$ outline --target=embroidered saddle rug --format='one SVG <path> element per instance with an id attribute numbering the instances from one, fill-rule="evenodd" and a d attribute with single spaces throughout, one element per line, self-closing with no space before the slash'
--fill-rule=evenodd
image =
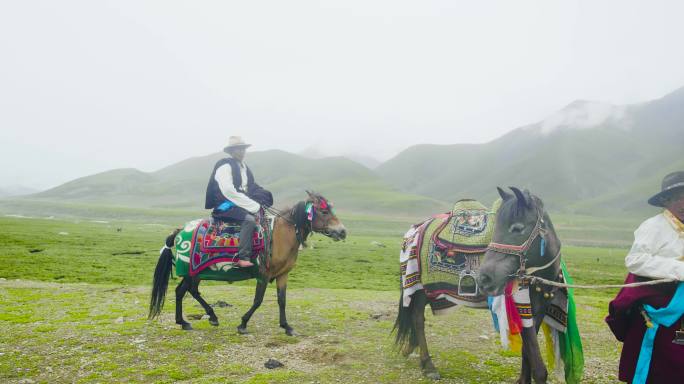
<path id="1" fill-rule="evenodd" d="M 478 201 L 466 199 L 458 201 L 451 212 L 434 216 L 412 227 L 405 235 L 400 258 L 403 294 L 403 306 L 409 306 L 412 295 L 417 291 L 424 289 L 434 314 L 439 314 L 459 304 L 474 307 L 487 307 L 487 298 L 477 287 L 477 278 L 481 260 L 491 239 L 494 230 L 496 211 L 500 205 L 499 200 L 491 211 Z"/>
<path id="2" fill-rule="evenodd" d="M 267 262 L 266 258 L 270 251 L 271 231 L 269 219 L 257 219 L 257 227 L 252 239 L 253 245 L 252 261 L 256 261 L 254 268 L 233 268 L 238 259 L 240 225 L 234 222 L 217 220 L 210 218 L 190 221 L 177 235 L 175 241 L 175 268 L 177 276 L 194 276 L 199 275 L 203 279 L 236 281 L 254 277 L 258 274 L 258 267 Z M 244 274 L 237 273 L 239 271 Z"/>

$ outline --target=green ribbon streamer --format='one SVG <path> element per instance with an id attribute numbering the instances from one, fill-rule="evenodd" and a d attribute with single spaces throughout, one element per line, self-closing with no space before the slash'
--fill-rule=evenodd
<path id="1" fill-rule="evenodd" d="M 576 310 L 573 291 L 573 288 L 568 288 L 568 309 L 567 328 L 565 333 L 559 333 L 560 349 L 562 358 L 564 362 L 565 378 L 567 384 L 573 384 L 580 383 L 583 375 L 584 361 L 582 344 L 576 318 Z M 561 260 L 562 273 L 567 284 L 573 284 L 573 280 L 567 271 L 564 261 Z"/>

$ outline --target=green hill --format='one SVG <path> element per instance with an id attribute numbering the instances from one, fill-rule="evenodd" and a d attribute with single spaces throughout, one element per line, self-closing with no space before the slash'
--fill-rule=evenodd
<path id="1" fill-rule="evenodd" d="M 276 206 L 282 207 L 304 198 L 306 189 L 318 191 L 333 201 L 340 209 L 357 212 L 390 213 L 406 215 L 421 215 L 447 209 L 448 205 L 433 198 L 397 191 L 382 180 L 372 171 L 353 161 L 341 157 L 312 160 L 283 151 L 250 152 L 246 161 L 254 172 L 258 183 L 272 191 L 276 199 Z M 172 165 L 155 172 L 147 173 L 132 169 L 119 169 L 77 179 L 31 197 L 37 199 L 96 204 L 156 208 L 203 208 L 206 185 L 213 165 L 226 154 L 217 153 L 208 156 L 191 158 Z"/>
<path id="2" fill-rule="evenodd" d="M 681 154 L 684 128 L 684 87 L 658 100 L 637 105 L 619 107 L 583 101 L 573 103 L 545 121 L 519 128 L 500 138 L 488 143 L 473 145 L 420 145 L 409 148 L 375 170 L 389 183 L 404 191 L 450 201 L 457 197 L 472 197 L 488 201 L 495 198 L 495 186 L 523 186 L 540 195 L 553 210 L 587 214 L 618 212 L 643 214 L 653 210 L 644 205 L 646 198 L 659 188 L 662 177 L 668 172 L 684 169 L 684 158 Z"/>
<path id="3" fill-rule="evenodd" d="M 656 211 L 645 204 L 646 198 L 659 189 L 661 179 L 668 172 L 684 169 L 684 158 L 681 154 L 684 141 L 684 87 L 660 99 L 635 105 L 619 106 L 587 101 L 576 101 L 541 122 L 519 128 L 486 144 L 420 145 L 410 147 L 373 171 L 345 157 L 309 158 L 278 150 L 249 153 L 247 161 L 257 177 L 257 182 L 274 192 L 277 206 L 282 207 L 303 198 L 306 189 L 319 191 L 334 201 L 341 210 L 415 217 L 446 210 L 457 199 L 470 197 L 489 203 L 496 198 L 495 186 L 516 186 L 528 188 L 543 199 L 552 211 L 590 215 L 643 215 Z M 225 154 L 218 153 L 207 156 L 191 158 L 150 173 L 129 169 L 119 169 L 77 179 L 31 197 L 35 199 L 95 205 L 99 204 L 129 207 L 193 209 L 202 208 L 207 180 L 213 164 Z"/>

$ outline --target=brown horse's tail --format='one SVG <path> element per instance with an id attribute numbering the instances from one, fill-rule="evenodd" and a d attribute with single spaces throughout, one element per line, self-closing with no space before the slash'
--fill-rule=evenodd
<path id="1" fill-rule="evenodd" d="M 422 291 L 416 292 L 408 307 L 405 307 L 403 301 L 403 290 L 401 288 L 398 313 L 392 332 L 396 331 L 395 344 L 406 357 L 418 346 L 418 338 L 416 324 L 415 320 L 417 315 L 415 313 L 418 308 L 416 297 L 422 294 Z M 420 309 L 420 310 L 424 310 L 424 303 Z"/>
<path id="2" fill-rule="evenodd" d="M 159 315 L 163 307 L 169 280 L 173 265 L 173 254 L 171 249 L 174 245 L 174 240 L 180 229 L 176 229 L 173 233 L 166 238 L 165 245 L 160 254 L 160 256 L 154 272 L 152 292 L 150 302 L 148 319 L 153 319 Z"/>

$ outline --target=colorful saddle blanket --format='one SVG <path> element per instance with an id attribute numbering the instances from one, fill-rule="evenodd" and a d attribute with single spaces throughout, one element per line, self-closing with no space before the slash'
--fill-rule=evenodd
<path id="1" fill-rule="evenodd" d="M 400 257 L 404 302 L 405 307 L 410 304 L 410 295 L 424 288 L 434 314 L 438 314 L 459 304 L 474 307 L 487 307 L 487 299 L 477 286 L 477 277 L 481 260 L 491 239 L 495 223 L 495 213 L 500 205 L 499 200 L 491 210 L 475 200 L 459 200 L 451 212 L 434 216 L 414 226 L 406 233 Z"/>
<path id="2" fill-rule="evenodd" d="M 227 222 L 210 218 L 197 220 L 188 223 L 178 234 L 176 238 L 176 275 L 181 276 L 194 276 L 210 268 L 213 272 L 228 271 L 239 260 L 237 256 L 240 242 L 240 224 L 233 222 Z M 253 237 L 253 258 L 260 264 L 267 247 L 267 242 L 270 238 L 268 225 L 261 225 L 262 220 L 258 220 L 258 224 Z"/>

